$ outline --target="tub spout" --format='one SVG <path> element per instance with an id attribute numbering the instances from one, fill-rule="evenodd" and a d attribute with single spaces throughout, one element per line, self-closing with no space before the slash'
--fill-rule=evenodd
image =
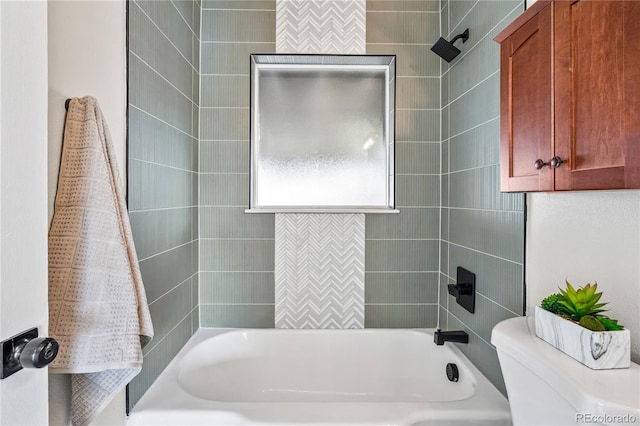
<path id="1" fill-rule="evenodd" d="M 434 341 L 436 345 L 443 345 L 447 341 L 457 343 L 463 343 L 467 344 L 469 339 L 468 334 L 464 331 L 442 331 L 439 329 L 434 332 Z"/>

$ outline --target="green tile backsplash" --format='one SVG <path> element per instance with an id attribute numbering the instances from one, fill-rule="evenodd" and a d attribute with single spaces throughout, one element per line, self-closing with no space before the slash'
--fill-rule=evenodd
<path id="1" fill-rule="evenodd" d="M 269 304 L 273 304 L 275 299 L 274 294 L 274 276 L 273 272 L 246 272 L 235 271 L 231 272 L 202 272 L 200 278 L 202 292 L 200 295 L 200 303 L 204 304 L 250 304 L 254 303 Z"/>
<path id="2" fill-rule="evenodd" d="M 400 142 L 396 144 L 395 156 L 396 160 L 396 169 L 401 170 L 403 174 L 431 174 L 440 175 L 440 143 Z"/>
<path id="3" fill-rule="evenodd" d="M 231 238 L 242 239 L 273 239 L 275 235 L 274 214 L 244 214 L 245 206 L 240 207 L 200 207 L 201 218 L 200 231 L 200 239 L 227 239 Z"/>
<path id="4" fill-rule="evenodd" d="M 439 266 L 438 263 L 439 241 L 437 239 L 431 240 L 399 240 L 395 239 L 385 240 L 376 240 L 368 239 L 365 234 L 366 239 L 365 244 L 365 272 L 405 272 L 409 271 L 424 272 L 437 271 Z"/>
<path id="5" fill-rule="evenodd" d="M 249 54 L 275 52 L 275 0 L 129 1 L 129 203 L 132 225 L 157 336 L 145 350 L 144 370 L 130 385 L 131 407 L 198 327 L 274 327 L 274 215 L 246 213 L 249 185 Z M 396 85 L 396 201 L 400 214 L 365 216 L 365 327 L 439 327 L 468 330 L 471 343 L 460 347 L 501 390 L 505 391 L 494 347 L 488 342 L 491 329 L 498 321 L 523 313 L 524 205 L 523 195 L 499 193 L 499 78 L 498 45 L 491 39 L 522 11 L 522 0 L 367 0 L 366 54 L 397 54 Z M 460 309 L 446 291 L 446 284 L 455 282 L 455 267 L 464 266 L 477 274 L 478 296 L 475 316 Z M 449 65 L 429 50 L 440 35 L 447 38 L 470 27 L 470 41 L 457 44 L 464 52 Z"/>
<path id="6" fill-rule="evenodd" d="M 135 140 L 136 144 L 129 144 L 129 157 L 144 161 L 168 166 L 179 169 L 191 171 L 196 170 L 194 164 L 197 159 L 197 148 L 198 140 L 189 133 L 181 131 L 136 108 L 131 108 L 129 112 L 128 131 L 130 140 Z"/>
<path id="7" fill-rule="evenodd" d="M 365 276 L 366 283 L 365 294 L 365 303 L 382 305 L 387 304 L 433 304 L 438 302 L 438 272 L 367 272 Z"/>
<path id="8" fill-rule="evenodd" d="M 383 304 L 379 305 L 369 304 L 365 304 L 365 328 L 408 328 L 423 327 L 437 322 L 438 308 L 438 304 Z"/>
<path id="9" fill-rule="evenodd" d="M 275 53 L 275 17 L 276 1 L 205 1 L 203 5 L 202 24 L 202 50 L 200 152 L 200 307 L 201 325 L 208 327 L 274 327 L 274 234 L 275 222 L 273 214 L 245 214 L 249 197 L 249 57 L 250 53 Z"/>
<path id="10" fill-rule="evenodd" d="M 397 56 L 397 63 L 396 74 L 399 76 L 427 76 L 438 77 L 440 73 L 440 64 L 430 56 L 434 55 L 430 51 L 432 41 L 425 41 L 424 44 L 406 44 L 366 43 L 367 54 L 385 55 L 388 54 L 393 54 Z M 369 7 L 369 1 L 366 6 Z"/>
<path id="11" fill-rule="evenodd" d="M 439 239 L 439 207 L 432 207 L 430 208 L 401 208 L 400 213 L 391 216 L 381 215 L 366 215 L 365 220 L 365 225 L 367 232 L 367 238 L 372 239 L 390 240 L 399 239 L 403 240 L 418 239 Z"/>
<path id="12" fill-rule="evenodd" d="M 499 189 L 499 45 L 491 39 L 523 10 L 523 2 L 519 0 L 491 1 L 487 0 L 442 1 L 441 22 L 445 39 L 470 28 L 470 40 L 456 45 L 463 51 L 450 65 L 442 65 L 442 199 L 440 269 L 440 327 L 444 329 L 465 329 L 470 335 L 469 345 L 458 345 L 481 371 L 504 393 L 505 389 L 495 349 L 490 343 L 490 334 L 494 325 L 503 320 L 523 313 L 524 275 L 524 194 L 502 194 Z M 448 295 L 446 285 L 455 282 L 456 269 L 460 265 L 476 274 L 477 293 L 475 314 L 471 314 L 459 306 L 453 297 Z"/>
<path id="13" fill-rule="evenodd" d="M 250 300 L 246 295 L 252 274 L 261 273 L 261 280 L 273 278 L 273 215 L 244 215 L 248 199 L 248 122 L 249 118 L 248 57 L 250 53 L 270 53 L 275 51 L 275 2 L 240 2 L 208 1 L 203 4 L 200 159 L 200 237 L 201 299 L 202 325 L 223 326 L 238 324 L 245 326 L 266 326 L 261 316 L 272 300 Z M 368 215 L 366 219 L 366 274 L 365 292 L 376 308 L 368 311 L 369 319 L 366 325 L 374 327 L 396 326 L 431 327 L 436 325 L 437 284 L 440 208 L 440 66 L 438 58 L 430 55 L 429 48 L 438 32 L 439 5 L 437 1 L 375 1 L 367 3 L 367 54 L 397 54 L 396 169 L 396 204 L 401 207 L 400 215 Z M 396 304 L 400 301 L 419 304 L 404 312 Z M 222 284 L 226 278 L 231 279 L 233 284 Z M 266 283 L 260 280 L 259 289 Z"/>
<path id="14" fill-rule="evenodd" d="M 172 1 L 164 0 L 135 0 L 131 2 L 137 4 L 144 12 L 148 18 L 162 33 L 180 53 L 193 64 L 193 59 L 191 56 L 193 52 L 192 45 L 193 37 L 199 37 L 199 33 L 194 33 L 193 29 L 189 27 Z M 194 4 L 194 15 L 200 13 Z M 143 42 L 151 42 L 147 37 L 143 36 Z M 134 29 L 130 28 L 130 34 Z"/>
<path id="15" fill-rule="evenodd" d="M 132 229 L 155 331 L 154 339 L 144 349 L 143 371 L 130 382 L 128 406 L 132 407 L 198 327 L 197 291 L 198 285 L 198 212 L 197 176 L 198 170 L 199 61 L 196 53 L 199 49 L 199 32 L 196 28 L 200 18 L 199 2 L 190 0 L 165 0 L 143 1 L 129 1 L 128 14 L 129 65 L 128 152 L 128 201 Z"/>
<path id="16" fill-rule="evenodd" d="M 267 12 L 263 10 L 204 10 L 202 14 L 202 18 L 205 24 L 202 28 L 202 41 L 207 42 L 211 41 L 220 42 L 271 42 L 275 43 L 275 10 Z"/>
<path id="17" fill-rule="evenodd" d="M 366 43 L 396 43 L 400 44 L 419 43 L 424 43 L 428 40 L 432 40 L 437 39 L 439 30 L 437 25 L 433 25 L 439 21 L 439 15 L 437 11 L 430 12 L 400 11 L 390 10 L 382 11 L 372 10 L 368 6 L 366 18 L 367 29 L 366 38 Z"/>
<path id="18" fill-rule="evenodd" d="M 409 11 L 438 12 L 440 8 L 440 0 L 396 0 L 392 1 L 386 0 L 367 0 L 367 11 Z"/>
<path id="19" fill-rule="evenodd" d="M 203 0 L 202 9 L 205 10 L 211 9 L 228 10 L 267 10 L 271 11 L 275 10 L 275 0 Z"/>
<path id="20" fill-rule="evenodd" d="M 229 328 L 275 328 L 275 314 L 274 303 L 268 304 L 200 304 L 200 319 L 203 326 L 211 326 Z"/>

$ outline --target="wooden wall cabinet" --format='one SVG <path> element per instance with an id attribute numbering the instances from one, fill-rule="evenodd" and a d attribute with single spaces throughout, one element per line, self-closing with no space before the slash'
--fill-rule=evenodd
<path id="1" fill-rule="evenodd" d="M 508 192 L 640 188 L 640 0 L 539 0 L 494 39 L 501 44 L 501 190 Z"/>

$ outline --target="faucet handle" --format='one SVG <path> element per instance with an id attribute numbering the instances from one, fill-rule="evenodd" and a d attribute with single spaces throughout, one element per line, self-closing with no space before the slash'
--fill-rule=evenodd
<path id="1" fill-rule="evenodd" d="M 448 284 L 448 293 L 453 296 L 457 298 L 461 295 L 469 295 L 473 293 L 473 288 L 471 283 L 460 283 L 456 284 Z"/>

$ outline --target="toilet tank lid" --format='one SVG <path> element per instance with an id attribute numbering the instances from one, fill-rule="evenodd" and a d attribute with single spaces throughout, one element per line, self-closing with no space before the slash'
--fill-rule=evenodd
<path id="1" fill-rule="evenodd" d="M 491 342 L 498 350 L 512 357 L 545 381 L 554 389 L 565 396 L 568 402 L 580 412 L 595 414 L 628 414 L 640 419 L 640 366 L 632 362 L 630 368 L 624 369 L 594 370 L 582 364 L 535 336 L 535 325 L 534 316 L 513 318 L 503 321 L 495 326 L 492 331 Z"/>

